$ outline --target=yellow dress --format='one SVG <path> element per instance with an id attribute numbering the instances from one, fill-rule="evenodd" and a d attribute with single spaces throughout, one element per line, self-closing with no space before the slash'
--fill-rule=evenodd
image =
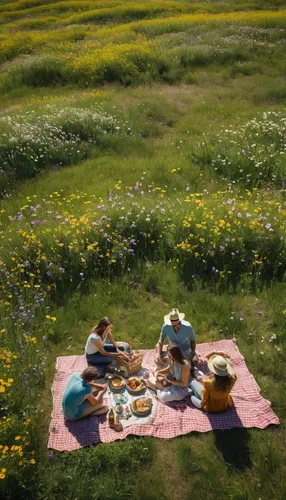
<path id="1" fill-rule="evenodd" d="M 220 412 L 228 410 L 233 404 L 232 396 L 230 396 L 230 392 L 235 383 L 237 378 L 236 374 L 233 374 L 231 383 L 227 390 L 222 392 L 215 389 L 214 384 L 214 378 L 204 381 L 204 388 L 201 393 L 202 401 L 202 409 L 209 412 Z"/>

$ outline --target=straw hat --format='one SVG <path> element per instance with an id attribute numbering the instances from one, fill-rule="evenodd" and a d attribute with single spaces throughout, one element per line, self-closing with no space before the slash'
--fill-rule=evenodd
<path id="1" fill-rule="evenodd" d="M 170 313 L 169 314 L 164 316 L 164 323 L 168 325 L 171 325 L 171 320 L 183 320 L 185 316 L 185 314 L 184 313 L 180 313 L 178 309 L 174 308 L 170 311 Z"/>
<path id="2" fill-rule="evenodd" d="M 231 361 L 228 359 L 222 356 L 213 354 L 209 359 L 207 363 L 209 368 L 211 372 L 220 376 L 225 376 L 232 375 L 234 372 Z"/>

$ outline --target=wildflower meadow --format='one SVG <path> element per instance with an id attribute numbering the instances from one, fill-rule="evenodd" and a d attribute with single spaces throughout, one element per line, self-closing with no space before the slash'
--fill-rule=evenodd
<path id="1" fill-rule="evenodd" d="M 0 7 L 0 132 L 0 492 L 3 499 L 144 499 L 188 499 L 279 500 L 285 498 L 285 427 L 286 272 L 285 53 L 286 10 L 284 1 L 232 0 L 207 2 L 167 1 L 108 1 L 4 0 Z M 52 400 L 51 392 L 57 356 L 83 354 L 86 338 L 97 321 L 104 316 L 112 317 L 115 340 L 129 340 L 136 349 L 155 347 L 164 317 L 172 307 L 178 307 L 194 327 L 197 343 L 235 338 L 251 373 L 280 420 L 280 425 L 263 429 L 237 429 L 190 434 L 169 440 L 142 437 L 88 447 L 68 454 L 47 449 Z"/>

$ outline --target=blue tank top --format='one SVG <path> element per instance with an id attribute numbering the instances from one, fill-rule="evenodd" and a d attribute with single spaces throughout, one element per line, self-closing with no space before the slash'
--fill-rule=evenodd
<path id="1" fill-rule="evenodd" d="M 184 365 L 185 364 L 177 364 L 172 361 L 170 363 L 170 372 L 174 380 L 175 379 L 177 381 L 181 381 L 182 379 L 182 369 Z M 184 386 L 187 387 L 187 386 L 188 385 Z"/>

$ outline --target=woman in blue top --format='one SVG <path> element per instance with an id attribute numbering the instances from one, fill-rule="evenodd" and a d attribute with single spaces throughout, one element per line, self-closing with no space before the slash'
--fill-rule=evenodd
<path id="1" fill-rule="evenodd" d="M 101 415 L 107 413 L 108 409 L 107 405 L 103 405 L 103 395 L 107 387 L 107 384 L 96 384 L 91 382 L 99 377 L 98 370 L 94 367 L 89 367 L 84 370 L 81 375 L 79 372 L 74 372 L 70 377 L 66 385 L 62 401 L 62 409 L 65 417 L 70 420 L 76 420 L 89 415 Z M 95 389 L 94 394 L 92 389 Z"/>
<path id="2" fill-rule="evenodd" d="M 168 348 L 168 354 L 169 366 L 163 369 L 155 371 L 155 380 L 149 379 L 148 382 L 149 387 L 157 389 L 157 398 L 163 403 L 185 399 L 189 392 L 188 387 L 190 372 L 189 363 L 178 346 L 172 346 Z"/>
<path id="3" fill-rule="evenodd" d="M 88 365 L 96 366 L 102 378 L 105 374 L 107 368 L 115 357 L 120 357 L 128 361 L 130 360 L 129 356 L 120 350 L 113 338 L 112 333 L 112 321 L 107 317 L 103 317 L 93 329 L 88 338 L 85 348 Z M 109 344 L 107 341 L 109 338 Z"/>

